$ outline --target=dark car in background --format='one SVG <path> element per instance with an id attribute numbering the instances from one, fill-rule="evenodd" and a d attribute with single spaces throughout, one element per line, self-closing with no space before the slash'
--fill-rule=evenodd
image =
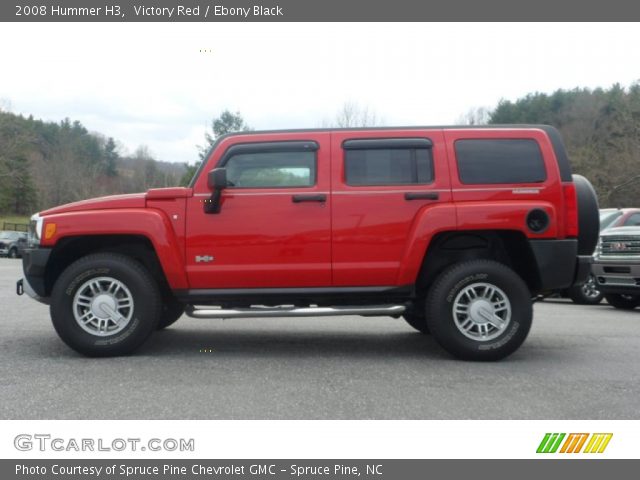
<path id="1" fill-rule="evenodd" d="M 26 232 L 8 231 L 0 231 L 0 256 L 6 256 L 10 258 L 17 258 L 21 257 L 24 250 L 27 246 L 28 242 L 28 237 Z"/>
<path id="2" fill-rule="evenodd" d="M 640 226 L 640 208 L 608 208 L 600 210 L 600 231 L 602 232 L 611 228 L 634 226 Z M 593 271 L 583 285 L 573 287 L 566 291 L 566 295 L 575 303 L 579 304 L 592 305 L 600 303 L 604 297 L 604 293 L 600 291 Z"/>

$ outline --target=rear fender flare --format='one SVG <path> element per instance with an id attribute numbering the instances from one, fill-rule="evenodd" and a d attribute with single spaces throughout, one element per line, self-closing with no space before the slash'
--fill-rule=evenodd
<path id="1" fill-rule="evenodd" d="M 447 205 L 438 205 L 426 207 L 416 215 L 416 217 L 408 234 L 408 238 L 398 274 L 397 285 L 404 285 L 415 284 L 424 259 L 431 242 L 436 235 L 442 232 L 457 230 L 457 217 L 456 206 L 449 204 Z"/>

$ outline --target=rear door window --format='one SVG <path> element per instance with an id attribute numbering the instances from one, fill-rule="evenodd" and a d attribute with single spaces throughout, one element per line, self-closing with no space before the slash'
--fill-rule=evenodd
<path id="1" fill-rule="evenodd" d="M 424 139 L 383 139 L 379 140 L 351 140 L 344 143 L 345 152 L 344 159 L 345 183 L 351 186 L 372 186 L 426 184 L 432 183 L 434 179 L 431 149 L 431 141 Z"/>

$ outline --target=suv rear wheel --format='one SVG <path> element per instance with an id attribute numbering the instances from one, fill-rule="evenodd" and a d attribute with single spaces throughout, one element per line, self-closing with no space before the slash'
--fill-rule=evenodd
<path id="1" fill-rule="evenodd" d="M 620 309 L 631 310 L 635 308 L 640 305 L 640 295 L 616 294 L 606 294 L 605 298 L 609 304 L 616 308 Z"/>
<path id="2" fill-rule="evenodd" d="M 129 354 L 141 345 L 156 328 L 161 312 L 161 299 L 157 283 L 145 268 L 139 263 L 124 255 L 109 253 L 87 255 L 70 265 L 60 276 L 56 282 L 52 291 L 50 310 L 54 327 L 63 341 L 73 349 L 88 356 L 112 356 Z"/>
<path id="3" fill-rule="evenodd" d="M 530 329 L 532 320 L 532 306 L 531 295 L 526 284 L 515 272 L 503 264 L 489 260 L 474 260 L 455 265 L 444 271 L 436 280 L 431 288 L 427 298 L 426 311 L 427 325 L 437 342 L 448 352 L 461 359 L 490 361 L 502 359 L 517 350 L 524 341 Z"/>

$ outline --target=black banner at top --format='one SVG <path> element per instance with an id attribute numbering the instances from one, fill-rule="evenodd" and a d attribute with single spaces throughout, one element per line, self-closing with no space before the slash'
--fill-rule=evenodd
<path id="1" fill-rule="evenodd" d="M 5 22 L 264 22 L 274 21 L 285 22 L 396 21 L 631 21 L 640 19 L 640 4 L 626 0 L 534 0 L 346 0 L 15 0 L 0 2 L 0 21 Z"/>

